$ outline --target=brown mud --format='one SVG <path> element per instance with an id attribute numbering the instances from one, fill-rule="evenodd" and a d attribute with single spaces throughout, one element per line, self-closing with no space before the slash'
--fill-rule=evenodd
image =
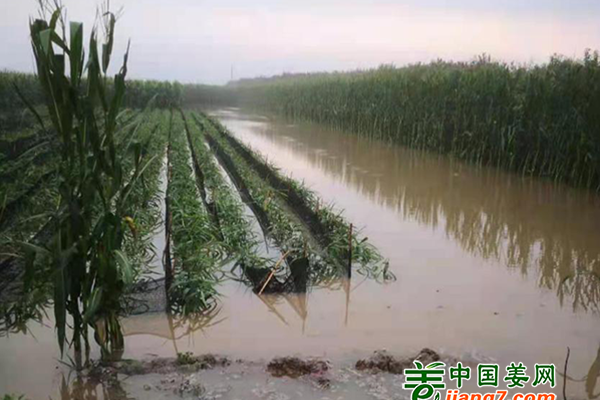
<path id="1" fill-rule="evenodd" d="M 377 350 L 368 358 L 357 361 L 355 365 L 356 369 L 360 371 L 369 370 L 373 372 L 386 372 L 394 374 L 403 374 L 405 369 L 414 367 L 413 362 L 416 360 L 421 362 L 425 365 L 436 361 L 440 361 L 440 355 L 428 348 L 424 348 L 414 357 L 401 358 L 391 355 L 385 350 Z"/>

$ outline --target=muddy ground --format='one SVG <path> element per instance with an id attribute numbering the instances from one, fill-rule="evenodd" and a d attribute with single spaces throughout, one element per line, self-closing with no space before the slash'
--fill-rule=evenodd
<path id="1" fill-rule="evenodd" d="M 432 360 L 452 361 L 428 349 L 424 349 L 413 357 L 396 357 L 386 351 L 377 351 L 371 357 L 343 365 L 335 365 L 326 359 L 316 358 L 281 357 L 266 361 L 233 360 L 215 355 L 195 356 L 189 353 L 180 354 L 177 358 L 158 358 L 141 361 L 128 360 L 106 364 L 98 364 L 86 371 L 84 380 L 89 388 L 101 387 L 105 397 L 112 399 L 150 398 L 155 399 L 177 399 L 184 398 L 209 400 L 216 399 L 230 400 L 253 399 L 275 400 L 302 399 L 410 399 L 409 393 L 401 388 L 403 381 L 401 373 L 405 367 L 411 366 L 414 358 L 426 363 Z"/>

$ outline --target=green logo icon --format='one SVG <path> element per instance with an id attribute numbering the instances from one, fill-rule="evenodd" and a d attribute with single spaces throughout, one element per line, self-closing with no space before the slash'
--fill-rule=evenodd
<path id="1" fill-rule="evenodd" d="M 422 363 L 416 360 L 412 361 L 416 367 L 415 369 L 404 369 L 405 382 L 402 387 L 405 389 L 413 389 L 411 400 L 423 400 L 430 399 L 435 395 L 434 400 L 439 400 L 441 396 L 439 392 L 435 389 L 445 389 L 446 386 L 443 380 L 445 373 L 445 363 L 441 362 L 433 362 L 424 367 Z"/>

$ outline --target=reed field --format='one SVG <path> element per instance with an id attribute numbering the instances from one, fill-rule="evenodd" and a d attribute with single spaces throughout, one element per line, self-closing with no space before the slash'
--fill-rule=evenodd
<path id="1" fill-rule="evenodd" d="M 597 52 L 587 52 L 582 59 L 554 57 L 543 65 L 521 66 L 494 61 L 485 56 L 469 63 L 461 63 L 440 61 L 403 67 L 384 66 L 368 71 L 284 75 L 272 78 L 240 80 L 231 84 L 229 90 L 235 91 L 240 104 L 278 112 L 292 119 L 315 121 L 371 138 L 446 154 L 481 165 L 493 165 L 525 175 L 539 176 L 598 191 L 600 187 L 600 117 L 597 110 L 600 106 L 600 64 Z"/>

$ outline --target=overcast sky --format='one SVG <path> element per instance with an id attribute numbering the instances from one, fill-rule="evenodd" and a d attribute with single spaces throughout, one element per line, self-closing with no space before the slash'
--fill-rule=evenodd
<path id="1" fill-rule="evenodd" d="M 232 68 L 235 78 L 305 71 L 344 70 L 373 67 L 383 63 L 400 65 L 439 58 L 458 60 L 469 60 L 484 52 L 496 59 L 526 63 L 545 61 L 554 53 L 570 56 L 582 56 L 585 48 L 600 49 L 600 0 L 397 0 L 358 1 L 353 0 L 111 0 L 112 9 L 123 7 L 123 14 L 117 26 L 117 51 L 122 52 L 128 38 L 132 41 L 130 77 L 190 82 L 223 84 L 229 80 Z M 38 14 L 35 0 L 0 0 L 0 69 L 32 71 L 33 64 L 28 37 L 28 17 Z M 87 34 L 94 21 L 97 0 L 63 0 L 71 20 L 83 21 Z"/>

